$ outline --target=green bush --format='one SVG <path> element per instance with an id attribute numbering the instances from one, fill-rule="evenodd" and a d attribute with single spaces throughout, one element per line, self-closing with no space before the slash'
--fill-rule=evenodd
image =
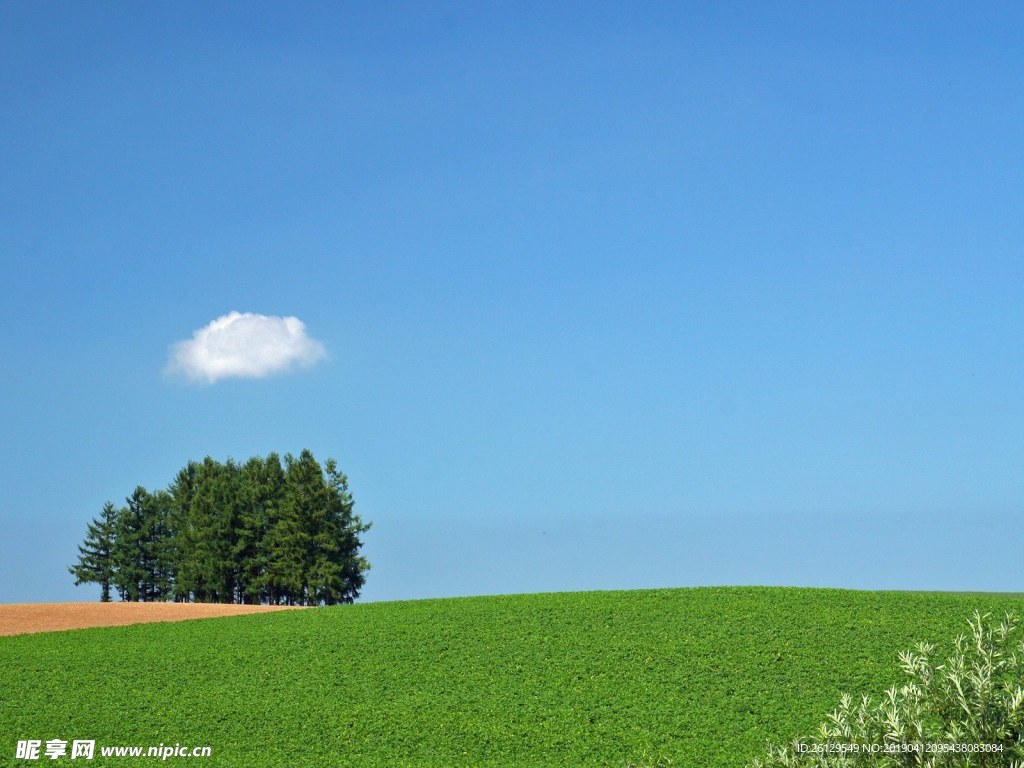
<path id="1" fill-rule="evenodd" d="M 877 702 L 864 695 L 859 701 L 847 694 L 813 738 L 795 740 L 787 747 L 769 747 L 767 757 L 753 760 L 749 768 L 841 768 L 916 766 L 924 768 L 1022 768 L 1024 764 L 1024 643 L 1016 617 L 1009 613 L 999 623 L 976 611 L 968 622 L 971 632 L 956 637 L 952 653 L 940 664 L 933 663 L 934 646 L 924 642 L 899 655 L 900 666 L 909 679 L 903 686 L 894 686 Z"/>

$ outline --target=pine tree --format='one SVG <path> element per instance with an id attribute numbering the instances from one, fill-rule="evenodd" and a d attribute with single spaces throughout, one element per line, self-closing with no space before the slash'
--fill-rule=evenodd
<path id="1" fill-rule="evenodd" d="M 75 585 L 79 586 L 83 583 L 98 583 L 101 588 L 101 602 L 110 602 L 110 588 L 114 580 L 115 570 L 112 558 L 112 549 L 114 541 L 116 522 L 118 513 L 112 502 L 108 501 L 104 506 L 99 518 L 94 518 L 87 526 L 87 533 L 83 544 L 79 546 L 79 562 L 68 569 L 75 577 Z"/>
<path id="2" fill-rule="evenodd" d="M 122 601 L 136 602 L 143 599 L 144 586 L 146 575 L 142 560 L 143 523 L 139 504 L 131 504 L 133 497 L 126 497 L 128 504 L 118 510 L 114 541 L 111 556 L 115 571 L 113 582 L 118 591 Z M 133 496 L 138 497 L 141 487 L 136 489 Z"/>
<path id="3" fill-rule="evenodd" d="M 291 455 L 286 455 L 283 468 L 277 454 L 271 454 L 265 463 L 267 486 L 266 528 L 258 547 L 259 557 L 263 570 L 260 577 L 261 592 L 270 604 L 302 605 L 304 589 L 304 563 L 308 546 L 307 537 L 302 521 L 302 515 L 293 490 L 294 471 L 292 467 L 294 460 Z"/>
<path id="4" fill-rule="evenodd" d="M 271 604 L 299 605 L 304 604 L 304 576 L 303 561 L 307 548 L 306 538 L 295 503 L 291 498 L 285 497 L 277 508 L 272 522 L 269 526 L 264 544 L 267 560 L 264 580 L 267 585 L 268 599 Z"/>
<path id="5" fill-rule="evenodd" d="M 301 604 L 305 605 L 318 603 L 318 596 L 324 589 L 324 580 L 330 578 L 328 564 L 324 559 L 323 551 L 329 543 L 330 533 L 328 523 L 328 493 L 320 466 L 309 450 L 303 450 L 297 459 L 290 455 L 286 457 L 288 492 L 293 503 L 301 533 L 301 553 L 300 558 L 301 586 L 298 598 Z"/>
<path id="6" fill-rule="evenodd" d="M 164 490 L 153 494 L 139 485 L 126 500 L 126 505 L 118 513 L 112 557 L 115 570 L 114 582 L 123 600 L 148 602 L 165 600 L 172 593 L 173 552 L 168 519 L 170 508 L 170 496 Z"/>
<path id="7" fill-rule="evenodd" d="M 232 552 L 235 542 L 236 500 L 232 498 L 234 463 L 229 460 L 225 466 L 207 456 L 196 468 L 193 493 L 185 522 L 180 550 L 186 554 L 181 565 L 194 600 L 201 602 L 233 602 L 235 594 L 234 560 Z"/>
<path id="8" fill-rule="evenodd" d="M 365 573 L 370 567 L 369 562 L 358 554 L 362 541 L 358 535 L 370 529 L 370 523 L 363 523 L 360 517 L 354 513 L 354 501 L 348 490 L 347 477 L 337 469 L 337 463 L 329 458 L 324 465 L 328 494 L 326 522 L 328 535 L 319 557 L 325 564 L 320 571 L 328 576 L 323 581 L 318 599 L 328 605 L 340 602 L 349 603 L 358 597 L 365 580 Z"/>
<path id="9" fill-rule="evenodd" d="M 195 570 L 189 547 L 189 515 L 195 491 L 198 466 L 197 462 L 191 461 L 178 472 L 175 479 L 168 489 L 169 498 L 168 523 L 170 538 L 168 547 L 171 561 L 171 574 L 173 598 L 176 602 L 187 602 L 191 600 L 195 589 Z"/>
<path id="10" fill-rule="evenodd" d="M 141 521 L 140 536 L 140 565 L 145 574 L 141 599 L 145 601 L 164 601 L 173 594 L 173 548 L 174 544 L 170 525 L 171 497 L 165 490 L 150 494 L 140 487 L 133 496 L 131 503 L 137 505 L 139 517 Z"/>
<path id="11" fill-rule="evenodd" d="M 242 468 L 241 490 L 245 501 L 240 512 L 235 554 L 241 602 L 250 603 L 272 602 L 268 572 L 270 557 L 267 544 L 269 531 L 280 517 L 280 509 L 285 497 L 285 476 L 277 453 L 271 453 L 266 458 L 252 457 Z"/>

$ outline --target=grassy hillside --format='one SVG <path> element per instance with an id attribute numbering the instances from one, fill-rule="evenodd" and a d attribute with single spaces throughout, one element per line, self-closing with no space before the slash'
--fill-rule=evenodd
<path id="1" fill-rule="evenodd" d="M 355 766 L 370 768 L 481 766 L 620 766 L 644 753 L 672 758 L 673 766 L 739 766 L 761 752 L 766 738 L 781 741 L 812 730 L 843 692 L 879 692 L 897 679 L 896 653 L 920 639 L 935 640 L 943 651 L 974 609 L 1024 612 L 1024 598 L 1017 596 L 876 592 L 767 588 L 706 588 L 698 589 L 549 594 L 368 604 L 181 623 L 71 631 L 0 639 L 0 765 L 32 765 L 14 758 L 17 739 L 95 739 L 98 745 L 188 744 L 213 747 L 211 758 L 167 760 L 209 766 Z M 101 757 L 89 765 L 151 764 L 160 761 Z M 67 756 L 46 764 L 72 763 Z"/>

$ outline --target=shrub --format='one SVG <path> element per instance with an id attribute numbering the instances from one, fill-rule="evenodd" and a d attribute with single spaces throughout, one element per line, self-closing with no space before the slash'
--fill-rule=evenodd
<path id="1" fill-rule="evenodd" d="M 753 761 L 749 768 L 841 768 L 917 766 L 924 768 L 984 767 L 995 768 L 1024 768 L 1024 643 L 1016 617 L 1009 613 L 998 624 L 977 610 L 969 621 L 970 633 L 956 637 L 952 653 L 940 664 L 933 663 L 934 646 L 924 642 L 899 655 L 900 666 L 909 679 L 904 685 L 891 687 L 879 702 L 864 695 L 859 701 L 846 694 L 813 738 L 795 740 L 787 747 L 769 747 L 767 756 Z"/>

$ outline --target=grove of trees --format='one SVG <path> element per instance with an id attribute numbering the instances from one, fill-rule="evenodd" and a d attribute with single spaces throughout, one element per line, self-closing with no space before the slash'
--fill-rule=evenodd
<path id="1" fill-rule="evenodd" d="M 224 464 L 208 457 L 201 462 L 188 462 L 166 490 L 149 491 L 139 485 L 120 508 L 107 501 L 98 517 L 89 522 L 77 564 L 69 567 L 76 584 L 99 583 L 102 601 L 109 601 L 114 589 L 122 601 L 161 601 L 304 605 L 326 605 L 351 602 L 358 596 L 370 564 L 359 555 L 360 535 L 371 527 L 355 514 L 346 479 L 332 458 L 321 465 L 307 449 L 297 457 L 287 454 L 283 461 L 274 453 L 238 464 L 230 459 Z"/>

